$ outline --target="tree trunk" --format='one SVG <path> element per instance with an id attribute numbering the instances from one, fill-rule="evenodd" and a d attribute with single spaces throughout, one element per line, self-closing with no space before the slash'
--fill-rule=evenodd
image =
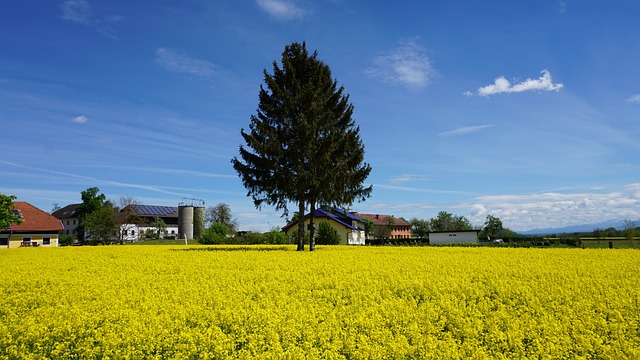
<path id="1" fill-rule="evenodd" d="M 315 200 L 311 199 L 313 200 L 310 200 L 310 242 L 309 247 L 310 251 L 314 251 L 315 249 L 315 221 L 314 223 L 315 217 Z"/>
<path id="2" fill-rule="evenodd" d="M 304 204 L 304 200 L 300 200 L 299 203 L 298 227 L 298 242 L 297 251 L 304 251 L 304 236 L 305 232 L 304 225 L 305 219 L 304 212 L 305 208 Z"/>

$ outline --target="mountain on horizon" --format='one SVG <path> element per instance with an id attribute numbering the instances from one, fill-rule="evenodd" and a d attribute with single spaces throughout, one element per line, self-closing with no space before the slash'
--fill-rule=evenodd
<path id="1" fill-rule="evenodd" d="M 569 225 L 569 226 L 553 228 L 541 228 L 533 229 L 525 231 L 518 232 L 519 234 L 526 235 L 537 235 L 560 234 L 564 233 L 587 232 L 591 232 L 597 228 L 602 229 L 606 229 L 612 227 L 618 230 L 622 230 L 624 226 L 624 220 L 617 220 L 607 220 L 602 222 L 586 224 Z M 635 221 L 637 226 L 640 226 L 640 219 Z"/>

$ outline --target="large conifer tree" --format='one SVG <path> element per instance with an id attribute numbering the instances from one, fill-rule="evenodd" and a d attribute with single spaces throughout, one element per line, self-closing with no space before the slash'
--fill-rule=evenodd
<path id="1" fill-rule="evenodd" d="M 288 214 L 287 204 L 296 203 L 300 214 L 304 214 L 307 204 L 311 210 L 311 237 L 310 250 L 314 249 L 313 230 L 316 204 L 347 206 L 357 200 L 362 201 L 369 196 L 373 188 L 362 185 L 372 168 L 364 161 L 364 147 L 359 136 L 359 129 L 352 118 L 353 107 L 344 91 L 332 77 L 330 68 L 317 58 L 317 52 L 309 55 L 305 44 L 293 43 L 285 47 L 282 57 L 282 68 L 274 61 L 272 74 L 264 70 L 264 86 L 260 86 L 258 111 L 250 117 L 250 132 L 240 131 L 247 147 L 240 145 L 239 158 L 233 157 L 232 164 L 258 209 L 264 204 L 272 205 Z M 298 250 L 304 250 L 304 215 L 298 220 Z"/>

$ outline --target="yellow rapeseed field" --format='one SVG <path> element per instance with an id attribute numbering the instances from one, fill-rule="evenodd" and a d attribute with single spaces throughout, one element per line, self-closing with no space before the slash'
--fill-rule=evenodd
<path id="1" fill-rule="evenodd" d="M 106 247 L 32 248 L 0 250 L 0 359 L 189 359 L 304 359 L 481 359 L 485 358 L 586 359 L 640 359 L 640 250 L 531 249 L 432 247 L 319 247 L 315 253 L 299 253 L 289 246 L 221 247 L 136 246 L 110 246 Z"/>

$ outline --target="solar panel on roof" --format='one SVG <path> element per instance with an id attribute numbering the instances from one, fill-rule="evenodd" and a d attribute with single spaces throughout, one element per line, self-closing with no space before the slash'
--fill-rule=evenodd
<path id="1" fill-rule="evenodd" d="M 141 215 L 150 215 L 163 216 L 172 215 L 176 213 L 176 208 L 167 206 L 140 205 L 136 206 L 137 212 Z"/>

